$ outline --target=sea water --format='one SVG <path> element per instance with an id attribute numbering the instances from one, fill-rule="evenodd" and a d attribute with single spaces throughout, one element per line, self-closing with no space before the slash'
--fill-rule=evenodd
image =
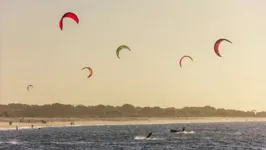
<path id="1" fill-rule="evenodd" d="M 61 127 L 52 127 L 37 129 L 39 128 L 27 128 L 16 130 L 12 130 L 0 129 L 0 149 L 35 149 L 33 150 L 40 149 L 46 150 L 60 149 L 65 150 L 72 149 L 113 150 L 162 150 L 171 149 L 175 150 L 182 149 L 266 149 L 266 122 L 247 122 L 243 123 L 200 123 L 178 124 L 168 124 L 136 125 L 107 125 L 83 126 Z M 181 129 L 183 126 L 187 129 L 181 133 L 171 133 L 169 129 Z M 147 140 L 146 137 L 150 132 L 154 132 Z"/>

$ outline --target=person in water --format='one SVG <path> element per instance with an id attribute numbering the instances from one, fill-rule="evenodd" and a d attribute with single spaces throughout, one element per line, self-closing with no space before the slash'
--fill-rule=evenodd
<path id="1" fill-rule="evenodd" d="M 18 126 L 16 126 L 16 130 L 18 130 Z"/>

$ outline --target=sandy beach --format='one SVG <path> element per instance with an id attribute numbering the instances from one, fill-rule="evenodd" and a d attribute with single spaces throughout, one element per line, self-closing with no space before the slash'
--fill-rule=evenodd
<path id="1" fill-rule="evenodd" d="M 95 119 L 91 118 L 86 119 L 82 118 L 83 119 L 77 118 L 24 118 L 22 122 L 20 122 L 21 118 L 0 118 L 0 129 L 3 130 L 16 129 L 16 125 L 17 126 L 21 129 L 31 128 L 31 124 L 32 125 L 36 128 L 42 127 L 58 127 L 71 126 L 69 122 L 73 122 L 75 126 L 81 126 L 102 125 L 110 125 L 143 124 L 164 124 L 185 123 L 205 123 L 226 122 L 241 122 L 266 121 L 266 118 L 261 118 L 239 117 L 198 117 L 192 118 L 194 117 L 190 117 L 188 118 L 99 118 Z M 12 125 L 9 125 L 8 121 L 12 121 Z M 45 120 L 46 124 L 42 123 L 41 120 Z"/>

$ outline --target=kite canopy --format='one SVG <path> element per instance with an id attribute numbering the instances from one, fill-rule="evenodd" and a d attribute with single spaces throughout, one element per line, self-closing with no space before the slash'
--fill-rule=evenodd
<path id="1" fill-rule="evenodd" d="M 121 46 L 117 48 L 116 53 L 117 56 L 120 60 L 120 58 L 119 54 L 122 49 L 129 49 L 127 50 L 131 51 L 129 47 L 125 45 L 121 45 Z"/>
<path id="2" fill-rule="evenodd" d="M 62 31 L 63 27 L 63 19 L 66 18 L 70 18 L 74 20 L 78 25 L 79 21 L 79 18 L 76 16 L 77 15 L 71 12 L 68 12 L 64 14 L 61 18 L 59 22 L 59 26 Z"/>
<path id="3" fill-rule="evenodd" d="M 187 55 L 183 56 L 179 61 L 179 64 L 181 68 L 182 66 L 182 62 L 184 58 L 188 58 L 192 61 L 193 61 L 192 57 Z"/>
<path id="4" fill-rule="evenodd" d="M 220 39 L 216 41 L 214 45 L 214 50 L 217 56 L 218 55 L 219 57 L 223 57 L 220 55 L 219 47 L 221 42 L 226 41 L 232 44 L 232 42 L 227 39 Z"/>
<path id="5" fill-rule="evenodd" d="M 85 67 L 80 70 L 88 69 L 90 73 L 88 76 L 89 79 L 92 75 L 93 74 L 93 70 L 89 67 Z"/>
<path id="6" fill-rule="evenodd" d="M 28 85 L 27 88 L 28 92 L 30 88 L 33 88 L 33 85 Z"/>

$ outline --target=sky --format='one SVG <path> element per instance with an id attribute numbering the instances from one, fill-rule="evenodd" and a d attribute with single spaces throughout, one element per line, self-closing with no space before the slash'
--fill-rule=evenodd
<path id="1" fill-rule="evenodd" d="M 208 105 L 219 108 L 266 111 L 266 52 L 265 48 L 266 30 L 266 0 L 227 0 L 221 1 L 215 0 L 169 0 L 165 1 L 159 0 L 81 0 L 77 1 L 69 0 L 0 0 L 0 104 L 14 103 L 35 104 L 49 104 L 53 103 L 93 105 L 103 104 L 108 105 L 121 105 L 128 103 L 137 106 L 155 106 L 166 107 L 203 106 Z M 64 27 L 62 32 L 58 25 L 60 19 L 65 12 L 74 12 L 80 19 L 79 25 L 69 18 L 63 21 Z M 214 53 L 213 45 L 219 38 L 228 38 L 233 44 L 224 42 L 220 46 L 221 58 Z M 123 50 L 120 53 L 120 60 L 116 56 L 116 49 L 121 45 L 128 45 L 132 51 Z M 93 68 L 94 74 L 88 79 L 88 70 L 80 71 L 85 65 Z M 182 69 L 178 64 L 180 58 L 185 55 L 191 56 L 194 60 L 184 59 Z M 30 84 L 34 86 L 29 92 L 26 87 Z"/>

